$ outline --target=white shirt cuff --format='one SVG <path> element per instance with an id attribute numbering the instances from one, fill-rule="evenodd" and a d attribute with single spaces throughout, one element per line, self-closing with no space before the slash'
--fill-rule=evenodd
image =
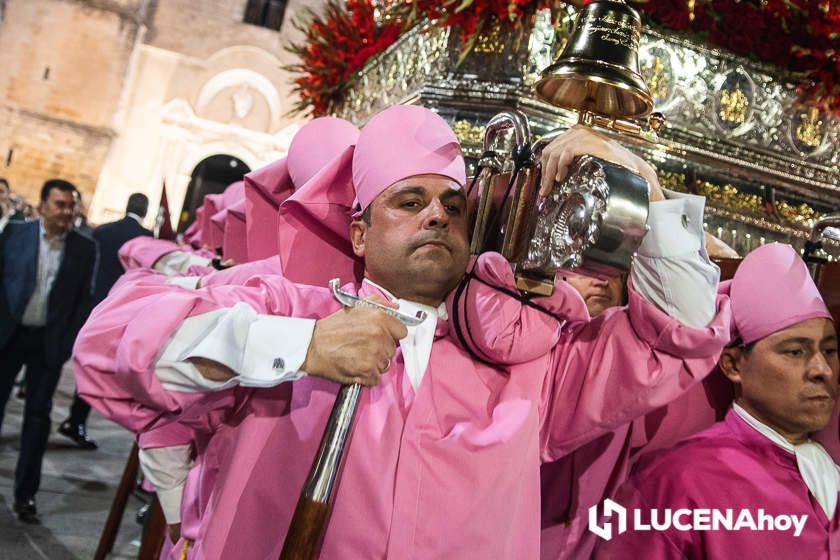
<path id="1" fill-rule="evenodd" d="M 155 263 L 153 268 L 157 271 L 169 275 L 187 272 L 190 266 L 194 265 L 203 266 L 209 266 L 213 259 L 206 258 L 190 252 L 175 250 L 160 257 Z"/>
<path id="2" fill-rule="evenodd" d="M 180 522 L 180 509 L 184 486 L 187 476 L 192 465 L 191 456 L 191 443 L 165 447 L 140 449 L 138 455 L 141 468 L 144 475 L 155 488 L 167 524 L 174 524 Z"/>
<path id="3" fill-rule="evenodd" d="M 631 270 L 631 277 L 636 291 L 663 311 L 688 326 L 696 328 L 706 327 L 714 316 L 720 270 L 709 258 L 705 245 L 705 236 L 702 227 L 705 201 L 703 197 L 670 191 L 664 191 L 668 199 L 651 203 L 648 219 L 649 230 L 638 251 Z"/>
<path id="4" fill-rule="evenodd" d="M 675 192 L 663 189 L 667 200 L 651 202 L 647 223 L 651 228 L 644 237 L 637 254 L 643 256 L 659 258 L 691 254 L 705 249 L 705 236 L 702 227 L 705 203 L 705 198 L 701 196 Z"/>
<path id="5" fill-rule="evenodd" d="M 198 284 L 201 278 L 200 276 L 176 276 L 168 279 L 166 284 L 174 285 L 189 289 L 198 289 Z"/>
<path id="6" fill-rule="evenodd" d="M 171 489 L 165 490 L 157 490 L 156 494 L 167 524 L 170 525 L 180 523 L 180 511 L 185 483 L 181 484 Z"/>
<path id="7" fill-rule="evenodd" d="M 170 338 L 155 366 L 155 372 L 165 388 L 176 391 L 221 390 L 237 383 L 244 386 L 267 387 L 298 379 L 305 374 L 300 368 L 305 360 L 315 324 L 315 319 L 291 318 L 257 314 L 255 310 L 245 303 L 238 303 L 233 307 L 187 318 Z M 187 359 L 202 358 L 214 361 L 232 370 L 237 376 L 225 382 L 216 382 L 205 379 Z"/>

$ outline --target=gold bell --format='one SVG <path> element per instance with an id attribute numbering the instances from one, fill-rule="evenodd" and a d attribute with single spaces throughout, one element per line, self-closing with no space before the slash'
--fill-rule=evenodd
<path id="1" fill-rule="evenodd" d="M 562 54 L 557 61 L 542 72 L 542 76 L 535 86 L 538 95 L 553 105 L 584 113 L 590 113 L 616 119 L 630 119 L 648 115 L 653 110 L 653 101 L 648 88 L 639 71 L 638 53 L 641 31 L 641 20 L 638 12 L 621 1 L 598 1 L 585 6 L 580 13 L 572 34 Z"/>

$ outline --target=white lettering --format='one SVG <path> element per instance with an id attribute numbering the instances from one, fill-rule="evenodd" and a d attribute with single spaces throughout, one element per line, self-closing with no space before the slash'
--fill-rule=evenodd
<path id="1" fill-rule="evenodd" d="M 770 531 L 774 529 L 775 518 L 771 515 L 767 514 L 764 509 L 758 509 L 758 530 L 766 530 Z"/>
<path id="2" fill-rule="evenodd" d="M 659 510 L 654 509 L 650 511 L 651 526 L 655 530 L 660 531 L 664 531 L 670 528 L 671 524 L 671 509 L 665 509 L 662 516 L 662 519 L 660 520 Z"/>
<path id="3" fill-rule="evenodd" d="M 691 516 L 692 511 L 688 509 L 683 508 L 676 511 L 673 517 L 673 524 L 675 528 L 681 531 L 688 531 L 692 530 L 691 524 L 685 523 L 680 521 L 680 518 L 685 517 Z"/>
<path id="4" fill-rule="evenodd" d="M 791 516 L 793 522 L 794 528 L 794 536 L 798 538 L 801 534 L 808 516 L 804 514 L 800 516 L 794 515 Z"/>
<path id="5" fill-rule="evenodd" d="M 739 515 L 733 528 L 735 530 L 740 530 L 746 528 L 751 530 L 756 531 L 757 529 L 755 522 L 749 510 L 744 509 L 740 511 Z"/>
<path id="6" fill-rule="evenodd" d="M 709 509 L 698 509 L 694 511 L 694 529 L 700 531 L 706 531 L 711 530 L 710 517 L 711 519 L 711 513 Z"/>
<path id="7" fill-rule="evenodd" d="M 643 511 L 637 509 L 633 510 L 634 524 L 634 529 L 640 531 L 644 530 L 645 531 L 651 529 L 650 525 L 643 523 L 642 519 L 641 519 Z"/>
<path id="8" fill-rule="evenodd" d="M 784 515 L 773 516 L 761 507 L 754 512 L 748 509 L 737 510 L 729 509 L 724 510 L 704 508 L 693 509 L 685 508 L 675 509 L 666 508 L 646 510 L 632 509 L 632 529 L 638 531 L 665 531 L 671 528 L 681 531 L 716 531 L 721 530 L 781 531 L 786 532 L 792 530 L 793 536 L 798 537 L 802 534 L 808 515 Z M 610 540 L 613 536 L 613 528 L 617 528 L 617 535 L 627 531 L 627 509 L 607 498 L 604 503 L 604 517 L 608 519 L 614 515 L 617 517 L 617 526 L 608 523 L 598 526 L 599 514 L 595 505 L 589 509 L 589 529 L 603 539 Z M 645 519 L 646 513 L 650 517 Z"/>
<path id="9" fill-rule="evenodd" d="M 721 527 L 726 530 L 732 530 L 733 522 L 733 509 L 720 510 L 716 509 L 712 511 L 713 523 L 713 529 L 718 531 Z"/>

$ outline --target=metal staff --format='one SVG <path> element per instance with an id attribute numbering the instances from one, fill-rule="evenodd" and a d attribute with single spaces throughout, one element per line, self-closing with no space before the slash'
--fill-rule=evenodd
<path id="1" fill-rule="evenodd" d="M 318 557 L 321 543 L 330 517 L 335 489 L 338 484 L 346 447 L 351 435 L 361 390 L 361 384 L 342 385 L 338 393 L 319 447 L 302 490 L 280 556 L 280 560 L 312 560 Z M 329 284 L 334 296 L 345 307 L 368 306 L 397 318 L 407 326 L 417 326 L 426 319 L 426 313 L 419 310 L 415 316 L 407 315 L 389 307 L 355 296 L 341 290 L 339 279 L 332 279 Z"/>
<path id="2" fill-rule="evenodd" d="M 840 239 L 836 230 L 840 225 L 840 214 L 829 215 L 824 216 L 817 221 L 812 228 L 811 235 L 805 245 L 805 249 L 803 254 L 803 258 L 808 264 L 809 270 L 816 283 L 818 281 L 822 266 L 826 261 L 814 255 L 822 248 L 822 241 L 823 237 L 827 237 L 836 241 Z"/>

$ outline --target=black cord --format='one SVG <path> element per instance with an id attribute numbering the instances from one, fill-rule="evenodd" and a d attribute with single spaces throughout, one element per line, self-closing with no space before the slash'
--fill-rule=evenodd
<path id="1" fill-rule="evenodd" d="M 564 319 L 532 301 L 529 296 L 490 284 L 474 275 L 474 268 L 466 273 L 457 288 L 453 300 L 453 314 L 452 323 L 457 337 L 461 344 L 474 359 L 486 365 L 497 368 L 497 365 L 492 363 L 485 357 L 479 356 L 476 350 L 478 346 L 471 334 L 469 335 L 473 345 L 468 344 L 464 331 L 471 333 L 468 314 L 465 307 L 464 318 L 464 329 L 461 328 L 460 313 L 461 298 L 469 296 L 469 284 L 473 278 L 485 285 L 519 301 L 523 304 L 547 315 L 562 323 Z M 514 168 L 503 198 L 503 202 L 507 200 L 518 175 L 523 168 L 530 163 L 533 155 L 530 146 L 524 144 L 513 149 Z M 494 215 L 494 217 L 486 231 L 493 231 L 502 212 L 501 210 Z M 472 189 L 480 172 L 480 169 L 472 181 L 468 194 Z M 489 155 L 495 156 L 494 152 L 485 152 L 482 158 Z"/>

